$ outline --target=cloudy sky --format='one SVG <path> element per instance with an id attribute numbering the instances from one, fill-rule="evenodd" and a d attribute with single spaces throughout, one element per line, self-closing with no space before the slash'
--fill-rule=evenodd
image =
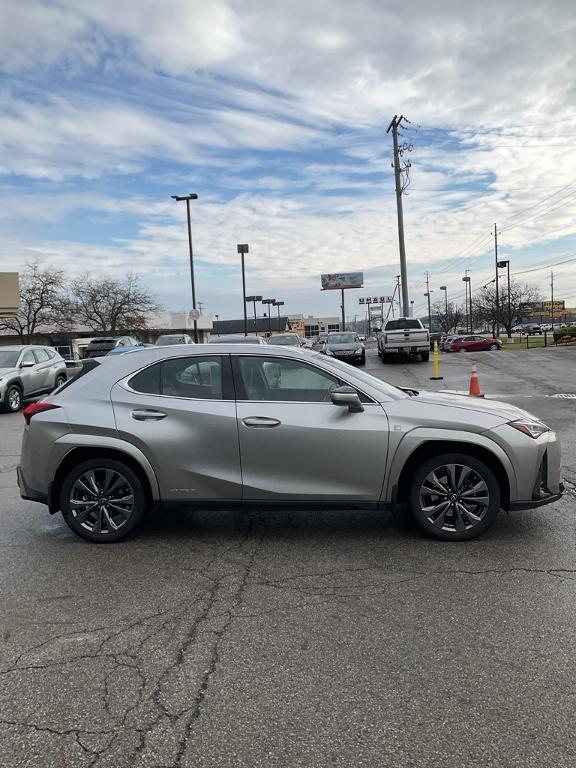
<path id="1" fill-rule="evenodd" d="M 493 278 L 493 224 L 498 222 L 501 259 L 511 259 L 512 272 L 549 292 L 549 264 L 555 264 L 556 296 L 576 306 L 576 17 L 572 0 L 528 4 L 519 0 L 464 3 L 459 0 L 312 0 L 0 0 L 0 269 L 17 269 L 33 258 L 71 272 L 139 273 L 168 309 L 189 308 L 189 278 L 184 206 L 171 201 L 170 194 L 199 193 L 192 210 L 198 296 L 207 311 L 227 318 L 241 316 L 242 307 L 237 242 L 248 242 L 247 290 L 285 300 L 288 312 L 338 314 L 338 294 L 319 292 L 321 272 L 364 270 L 366 291 L 348 293 L 348 315 L 358 313 L 357 295 L 390 293 L 399 270 L 391 141 L 385 130 L 395 113 L 411 119 L 402 139 L 411 145 L 411 184 L 404 199 L 410 293 L 417 309 L 424 306 L 424 273 L 428 269 L 435 297 L 444 283 L 452 296 L 462 295 L 462 274 L 469 268 L 475 288 Z"/>

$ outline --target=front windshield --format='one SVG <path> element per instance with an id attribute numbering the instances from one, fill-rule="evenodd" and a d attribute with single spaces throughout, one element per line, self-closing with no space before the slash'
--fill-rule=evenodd
<path id="1" fill-rule="evenodd" d="M 164 337 L 160 336 L 156 342 L 156 345 L 177 345 L 185 343 L 184 337 L 180 336 L 168 336 Z"/>
<path id="2" fill-rule="evenodd" d="M 299 341 L 298 337 L 291 335 L 277 335 L 269 337 L 268 344 L 287 345 L 299 345 Z"/>
<path id="3" fill-rule="evenodd" d="M 358 336 L 353 333 L 331 333 L 327 339 L 327 344 L 357 343 L 359 342 Z"/>
<path id="4" fill-rule="evenodd" d="M 16 364 L 19 356 L 19 352 L 11 351 L 0 351 L 0 368 L 13 368 Z"/>
<path id="5" fill-rule="evenodd" d="M 396 399 L 401 399 L 409 396 L 400 389 L 356 368 L 352 369 L 349 364 L 327 355 L 322 355 L 322 362 L 358 379 L 362 381 L 386 397 Z"/>

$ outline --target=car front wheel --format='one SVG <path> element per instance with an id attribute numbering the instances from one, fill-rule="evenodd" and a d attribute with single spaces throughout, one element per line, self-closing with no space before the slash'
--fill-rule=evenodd
<path id="1" fill-rule="evenodd" d="M 459 349 L 458 352 L 463 353 L 467 352 L 467 349 L 462 347 L 462 348 Z"/>
<path id="2" fill-rule="evenodd" d="M 499 349 L 498 345 L 495 344 L 491 344 L 489 348 L 490 351 L 495 351 L 499 350 Z"/>
<path id="3" fill-rule="evenodd" d="M 55 388 L 58 388 L 65 383 L 66 383 L 67 379 L 66 375 L 61 374 L 56 377 L 55 384 Z"/>
<path id="4" fill-rule="evenodd" d="M 18 385 L 14 384 L 8 387 L 5 396 L 5 400 L 3 404 L 0 404 L 0 410 L 3 410 L 7 412 L 14 413 L 18 412 L 22 406 L 22 391 Z"/>
<path id="5" fill-rule="evenodd" d="M 500 508 L 500 488 L 492 470 L 483 462 L 463 453 L 441 455 L 426 461 L 418 468 L 411 478 L 409 498 L 409 507 L 415 521 L 422 530 L 437 539 L 458 541 L 473 539 L 488 529 L 495 521 Z"/>
<path id="6" fill-rule="evenodd" d="M 128 465 L 114 459 L 98 458 L 83 462 L 69 472 L 62 485 L 60 497 L 60 505 L 65 522 L 79 536 L 95 543 L 117 542 L 125 537 L 139 525 L 146 511 L 146 496 L 142 482 L 136 473 Z"/>

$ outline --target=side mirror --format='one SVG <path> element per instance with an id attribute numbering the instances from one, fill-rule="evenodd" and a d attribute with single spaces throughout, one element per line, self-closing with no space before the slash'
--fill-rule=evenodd
<path id="1" fill-rule="evenodd" d="M 363 405 L 362 405 L 358 394 L 354 388 L 350 386 L 340 386 L 331 391 L 331 400 L 334 405 L 343 406 L 347 406 L 350 412 L 355 413 L 364 411 Z"/>
<path id="2" fill-rule="evenodd" d="M 30 368 L 34 366 L 36 364 L 32 361 L 24 361 L 20 363 L 20 368 Z"/>

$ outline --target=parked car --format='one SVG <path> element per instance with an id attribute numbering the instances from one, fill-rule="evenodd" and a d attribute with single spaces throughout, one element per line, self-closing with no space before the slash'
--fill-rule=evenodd
<path id="1" fill-rule="evenodd" d="M 522 333 L 524 326 L 521 324 L 512 327 L 512 332 L 515 333 Z"/>
<path id="2" fill-rule="evenodd" d="M 546 324 L 541 324 L 540 328 L 543 333 L 545 331 L 548 332 L 552 331 L 552 324 L 550 323 L 544 323 Z"/>
<path id="3" fill-rule="evenodd" d="M 536 323 L 530 323 L 523 326 L 523 335 L 533 335 L 542 334 L 543 332 L 541 325 Z"/>
<path id="4" fill-rule="evenodd" d="M 123 354 L 129 352 L 140 350 L 148 346 L 156 346 L 154 345 L 146 345 L 142 343 L 139 343 L 135 345 L 124 345 L 116 347 L 112 349 L 107 353 L 106 352 L 106 357 L 119 354 Z"/>
<path id="5" fill-rule="evenodd" d="M 418 356 L 425 362 L 429 361 L 430 348 L 429 332 L 419 319 L 403 317 L 386 321 L 381 332 L 378 337 L 378 354 L 384 363 L 391 356 L 396 356 L 403 354 Z"/>
<path id="6" fill-rule="evenodd" d="M 97 337 L 92 339 L 87 346 L 85 352 L 85 358 L 91 358 L 103 356 L 116 347 L 137 346 L 139 343 L 136 338 L 129 336 L 122 336 L 118 337 Z"/>
<path id="7" fill-rule="evenodd" d="M 0 347 L 0 411 L 9 412 L 17 412 L 25 399 L 48 393 L 67 381 L 67 369 L 65 360 L 53 349 L 46 346 L 26 345 Z"/>
<path id="8" fill-rule="evenodd" d="M 452 352 L 458 352 L 495 351 L 500 350 L 502 346 L 501 340 L 477 335 L 471 335 L 454 339 L 450 344 L 447 351 Z"/>
<path id="9" fill-rule="evenodd" d="M 245 336 L 242 334 L 228 334 L 215 337 L 210 339 L 210 343 L 242 344 L 261 345 L 266 345 L 267 342 L 262 337 L 254 335 L 250 336 Z"/>
<path id="10" fill-rule="evenodd" d="M 338 332 L 334 331 L 328 333 L 326 340 L 322 347 L 321 352 L 326 355 L 340 359 L 350 363 L 357 363 L 360 365 L 364 365 L 366 361 L 365 348 L 358 335 L 354 332 Z"/>
<path id="11" fill-rule="evenodd" d="M 281 334 L 275 334 L 270 336 L 267 341 L 269 345 L 292 346 L 303 346 L 303 340 L 298 334 L 294 333 L 285 333 Z"/>
<path id="12" fill-rule="evenodd" d="M 178 504 L 198 509 L 228 508 L 305 507 L 387 508 L 405 504 L 421 529 L 440 540 L 474 539 L 492 525 L 500 509 L 517 510 L 541 506 L 561 498 L 560 449 L 555 433 L 535 417 L 510 404 L 444 393 L 405 390 L 388 384 L 328 355 L 287 347 L 248 348 L 230 344 L 156 348 L 85 363 L 90 369 L 40 402 L 30 404 L 23 413 L 26 421 L 17 475 L 22 498 L 47 504 L 51 514 L 60 510 L 67 524 L 77 535 L 94 542 L 116 542 L 136 529 L 149 508 L 164 510 Z"/>
<path id="13" fill-rule="evenodd" d="M 166 334 L 160 335 L 156 341 L 155 346 L 163 346 L 181 344 L 195 344 L 194 340 L 187 334 Z"/>

